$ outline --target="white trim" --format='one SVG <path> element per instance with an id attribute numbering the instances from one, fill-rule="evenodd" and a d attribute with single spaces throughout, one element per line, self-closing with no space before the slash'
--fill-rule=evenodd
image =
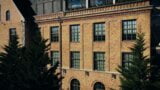
<path id="1" fill-rule="evenodd" d="M 115 5 L 116 4 L 116 0 L 113 0 L 113 4 Z"/>
<path id="2" fill-rule="evenodd" d="M 89 8 L 89 0 L 86 0 L 86 8 Z"/>
<path id="3" fill-rule="evenodd" d="M 89 72 L 100 73 L 113 74 L 120 75 L 120 73 L 118 72 L 106 71 L 97 71 L 89 69 L 77 69 L 71 68 L 65 67 L 67 68 L 63 67 L 62 68 L 62 69 L 71 70 L 80 71 Z"/>

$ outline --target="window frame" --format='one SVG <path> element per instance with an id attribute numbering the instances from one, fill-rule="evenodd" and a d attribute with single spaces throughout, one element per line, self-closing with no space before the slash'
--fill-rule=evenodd
<path id="1" fill-rule="evenodd" d="M 7 10 L 6 13 L 6 21 L 10 21 L 11 17 L 11 15 L 10 10 Z"/>
<path id="2" fill-rule="evenodd" d="M 85 0 L 84 1 L 83 3 L 83 0 L 81 4 L 80 2 L 81 7 L 79 7 L 73 8 L 72 6 L 77 4 L 73 4 L 73 0 L 71 4 L 70 2 L 72 1 L 66 0 L 66 6 L 65 6 L 67 11 L 78 10 L 78 9 L 82 9 L 86 8 L 86 4 Z M 81 0 L 80 1 L 81 3 Z M 84 4 L 84 5 L 83 6 L 83 4 Z"/>
<path id="3" fill-rule="evenodd" d="M 107 0 L 103 1 L 106 2 L 101 5 L 97 5 L 96 3 L 96 0 L 88 0 L 89 2 L 88 1 L 89 7 L 101 7 L 106 6 L 114 4 L 113 3 L 111 0 Z"/>
<path id="4" fill-rule="evenodd" d="M 75 25 L 70 25 L 70 42 L 75 42 L 76 43 L 80 42 L 80 31 L 81 33 L 80 28 L 80 24 L 73 24 Z M 71 28 L 76 26 L 79 26 L 77 27 L 75 28 L 77 29 L 73 29 Z M 74 32 L 73 33 L 73 31 L 74 31 Z"/>
<path id="5" fill-rule="evenodd" d="M 122 41 L 129 41 L 136 40 L 137 32 L 137 20 L 135 19 L 130 19 L 126 20 L 122 20 Z M 126 21 L 127 25 L 124 25 Z M 130 28 L 128 27 L 132 27 L 133 28 Z M 125 32 L 128 34 L 123 33 Z M 131 34 L 129 34 L 130 31 Z M 124 28 L 126 28 L 127 26 L 127 29 Z M 130 26 L 129 24 L 130 22 Z"/>
<path id="6" fill-rule="evenodd" d="M 93 23 L 93 40 L 94 42 L 105 42 L 106 39 L 106 25 L 105 25 L 105 22 L 97 22 L 97 23 Z M 96 30 L 96 24 L 103 24 L 104 25 L 104 27 L 101 27 L 101 28 L 104 28 L 100 30 L 100 29 Z M 96 35 L 96 33 L 101 33 L 101 35 L 98 36 L 98 35 Z M 97 26 L 98 28 L 100 28 L 100 26 L 99 27 Z M 99 39 L 99 38 L 101 38 Z M 102 26 L 102 25 L 101 26 Z M 103 30 L 104 29 L 104 30 Z M 104 34 L 104 35 L 103 34 Z"/>
<path id="7" fill-rule="evenodd" d="M 60 55 L 59 51 L 51 51 L 50 53 L 51 57 L 50 55 L 51 60 L 51 64 L 52 66 L 56 65 L 57 61 L 58 63 L 60 59 Z M 54 54 L 55 52 L 58 56 L 55 57 L 54 55 L 56 54 Z"/>
<path id="8" fill-rule="evenodd" d="M 105 85 L 104 84 L 100 82 L 96 82 L 93 87 L 93 90 L 101 90 L 105 90 Z M 100 85 L 100 86 L 99 87 L 99 85 Z M 97 88 L 98 86 L 98 89 Z"/>
<path id="9" fill-rule="evenodd" d="M 105 69 L 106 66 L 105 61 L 106 63 L 106 59 L 105 52 L 94 52 L 93 55 L 93 70 L 96 71 L 105 71 L 106 67 Z M 99 57 L 98 57 L 97 56 L 99 53 L 99 56 L 103 55 L 103 57 Z M 100 58 L 104 58 L 102 59 L 104 60 L 101 59 L 101 61 Z M 99 58 L 99 61 L 98 59 L 97 58 Z M 97 55 L 96 55 L 96 54 L 97 54 Z"/>
<path id="10" fill-rule="evenodd" d="M 50 39 L 51 43 L 54 43 L 59 42 L 59 37 L 60 39 L 59 34 L 59 28 L 60 30 L 59 26 L 54 26 L 50 27 Z M 58 28 L 56 32 L 57 33 L 54 33 L 55 31 L 53 33 L 52 28 Z M 55 39 L 54 40 L 54 38 L 55 38 Z"/>
<path id="11" fill-rule="evenodd" d="M 129 67 L 131 62 L 130 62 L 129 58 L 131 58 L 131 55 L 133 60 L 133 53 L 131 52 L 122 52 L 122 62 L 121 63 L 123 64 L 121 64 L 123 68 L 128 69 L 128 67 Z M 124 55 L 127 55 L 128 58 L 127 59 L 125 58 L 126 56 Z M 124 65 L 128 64 L 127 65 L 127 66 Z"/>
<path id="12" fill-rule="evenodd" d="M 80 69 L 80 58 L 80 51 L 71 51 L 70 54 L 70 68 L 75 69 Z M 79 57 L 75 57 L 77 56 L 76 55 L 74 56 L 73 54 L 79 54 L 78 56 L 79 56 Z"/>
<path id="13" fill-rule="evenodd" d="M 16 29 L 17 28 L 10 28 L 9 31 L 9 40 L 10 42 L 14 40 L 15 39 L 17 34 Z"/>
<path id="14" fill-rule="evenodd" d="M 76 79 L 72 79 L 70 83 L 70 90 L 80 90 L 80 81 Z"/>

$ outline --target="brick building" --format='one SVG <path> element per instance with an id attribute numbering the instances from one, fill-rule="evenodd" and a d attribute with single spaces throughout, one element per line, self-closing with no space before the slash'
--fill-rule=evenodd
<path id="1" fill-rule="evenodd" d="M 2 51 L 2 47 L 4 47 L 4 45 L 7 45 L 10 39 L 11 40 L 14 36 L 16 34 L 17 34 L 19 38 L 20 43 L 24 45 L 25 43 L 25 26 L 24 22 L 25 20 L 21 13 L 20 13 L 19 9 L 18 9 L 13 1 L 14 0 L 0 0 L 0 51 Z"/>
<path id="2" fill-rule="evenodd" d="M 136 38 L 136 33 L 141 32 L 145 33 L 145 40 L 147 49 L 144 54 L 151 57 L 156 55 L 156 48 L 160 40 L 157 35 L 160 35 L 159 19 L 160 21 L 159 6 L 159 2 L 156 0 L 119 0 L 30 0 L 32 8 L 35 13 L 34 17 L 35 19 L 34 21 L 37 23 L 42 35 L 45 39 L 49 39 L 49 43 L 51 43 L 50 55 L 52 62 L 52 66 L 56 62 L 62 60 L 62 73 L 64 77 L 62 85 L 62 90 L 120 90 L 120 82 L 119 77 L 120 75 L 117 71 L 118 66 L 122 64 L 125 68 L 129 64 L 128 61 L 131 56 L 129 47 L 133 47 L 132 46 Z M 21 9 L 21 13 L 23 13 Z"/>

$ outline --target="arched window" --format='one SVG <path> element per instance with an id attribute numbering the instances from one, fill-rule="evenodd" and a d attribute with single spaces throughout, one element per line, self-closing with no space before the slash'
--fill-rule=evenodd
<path id="1" fill-rule="evenodd" d="M 105 90 L 105 87 L 102 83 L 98 82 L 96 84 L 95 82 L 94 89 L 95 90 Z"/>
<path id="2" fill-rule="evenodd" d="M 8 9 L 6 12 L 6 21 L 9 21 L 10 19 L 10 11 Z"/>
<path id="3" fill-rule="evenodd" d="M 71 89 L 69 90 L 80 90 L 80 83 L 77 79 L 73 79 L 71 82 L 70 87 Z"/>

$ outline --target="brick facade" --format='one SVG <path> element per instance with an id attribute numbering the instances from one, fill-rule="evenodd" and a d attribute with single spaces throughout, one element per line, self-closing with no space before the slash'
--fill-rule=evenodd
<path id="1" fill-rule="evenodd" d="M 24 30 L 25 30 L 24 26 L 25 28 L 24 23 L 24 19 L 23 17 L 14 3 L 13 0 L 0 0 L 1 9 L 0 14 L 1 12 L 0 27 L 0 51 L 2 51 L 2 47 L 4 47 L 4 45 L 7 45 L 9 40 L 9 29 L 14 28 L 16 28 L 16 31 L 19 38 L 19 40 L 21 44 L 23 43 L 25 38 L 24 37 Z M 10 20 L 6 21 L 6 11 L 10 10 L 8 11 L 10 11 Z"/>
<path id="2" fill-rule="evenodd" d="M 42 35 L 45 39 L 50 39 L 50 27 L 55 26 L 59 26 L 59 23 L 54 20 L 59 16 L 61 17 L 63 21 L 62 26 L 62 63 L 63 73 L 64 77 L 62 86 L 64 90 L 70 90 L 70 84 L 72 79 L 76 79 L 79 80 L 80 84 L 80 89 L 83 90 L 93 90 L 94 85 L 96 82 L 100 82 L 104 84 L 106 89 L 107 90 L 120 90 L 120 86 L 119 88 L 120 82 L 119 75 L 120 75 L 117 71 L 118 65 L 121 65 L 122 61 L 122 52 L 130 52 L 129 46 L 131 48 L 134 42 L 135 41 L 122 41 L 122 20 L 126 20 L 135 19 L 137 22 L 137 32 L 143 32 L 145 33 L 146 47 L 148 47 L 146 51 L 145 52 L 146 55 L 150 56 L 150 37 L 151 39 L 150 31 L 151 8 L 148 2 L 146 1 L 147 2 L 142 2 L 123 5 L 114 6 L 83 10 L 63 13 L 58 13 L 45 15 L 41 15 L 35 16 L 36 19 L 38 24 L 41 29 Z M 105 33 L 106 37 L 104 42 L 94 42 L 93 39 L 93 23 L 104 22 L 105 24 Z M 93 53 L 98 51 L 99 52 L 105 52 L 105 71 L 94 71 L 93 68 Z M 76 43 L 70 42 L 70 25 L 74 25 L 75 24 L 79 24 L 80 26 L 80 42 Z M 70 68 L 70 52 L 73 51 L 79 51 L 80 53 L 80 69 L 76 69 Z M 50 51 L 58 51 L 59 49 L 59 42 L 57 43 L 51 43 L 51 47 Z"/>
<path id="3" fill-rule="evenodd" d="M 50 28 L 53 26 L 59 26 L 60 28 L 60 23 L 55 20 L 59 17 L 63 20 L 62 25 L 62 72 L 64 77 L 62 86 L 63 90 L 70 90 L 70 86 L 71 80 L 75 79 L 79 80 L 80 84 L 80 90 L 93 90 L 94 85 L 96 82 L 100 82 L 104 85 L 106 90 L 120 90 L 120 81 L 119 77 L 120 75 L 117 71 L 118 66 L 122 64 L 122 52 L 130 52 L 130 48 L 134 44 L 134 40 L 122 41 L 122 20 L 130 20 L 135 19 L 137 23 L 137 32 L 145 32 L 145 40 L 147 49 L 144 54 L 150 57 L 151 47 L 151 12 L 152 8 L 148 0 L 145 1 L 130 3 L 96 8 L 92 8 L 79 10 L 75 10 L 66 12 L 60 12 L 48 14 L 38 15 L 35 16 L 35 20 L 39 27 L 42 35 L 45 39 L 49 39 L 50 44 Z M 9 39 L 9 28 L 16 28 L 20 43 L 23 44 L 25 35 L 24 34 L 25 25 L 23 17 L 18 10 L 12 0 L 0 0 L 1 8 L 0 32 L 0 46 L 3 46 L 7 44 Z M 97 42 L 93 41 L 93 27 L 94 23 L 98 23 L 100 22 L 105 23 L 105 41 Z M 95 71 L 93 68 L 94 65 L 93 60 L 94 56 L 94 52 L 105 52 L 105 71 Z M 70 25 L 74 25 L 76 24 L 80 25 L 80 42 L 70 42 Z M 80 51 L 80 68 L 76 69 L 70 68 L 71 64 L 70 59 L 71 59 L 70 54 L 71 51 Z M 54 51 L 60 51 L 60 42 L 51 42 L 51 44 L 49 52 Z M 11 15 L 11 20 L 6 22 L 5 17 L 5 12 L 10 9 Z"/>

